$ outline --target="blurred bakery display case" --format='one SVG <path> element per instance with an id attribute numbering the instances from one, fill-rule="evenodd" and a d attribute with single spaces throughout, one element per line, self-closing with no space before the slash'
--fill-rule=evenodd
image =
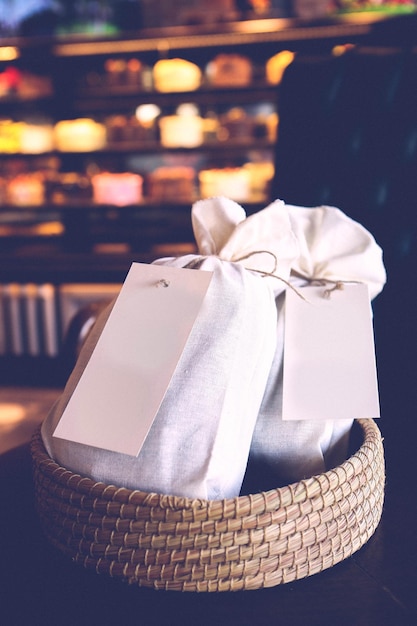
<path id="1" fill-rule="evenodd" d="M 250 50 L 220 52 L 216 45 L 178 49 L 189 37 L 181 36 L 175 50 L 169 39 L 144 39 L 132 42 L 139 51 L 121 52 L 127 41 L 109 40 L 110 53 L 100 48 L 100 42 L 58 43 L 51 46 L 48 102 L 42 92 L 35 93 L 29 108 L 14 84 L 0 100 L 0 198 L 1 234 L 6 237 L 9 250 L 21 245 L 24 238 L 59 244 L 67 252 L 94 251 L 102 244 L 123 244 L 135 252 L 151 253 L 154 244 L 191 242 L 192 236 L 189 215 L 191 203 L 200 197 L 223 194 L 249 205 L 250 210 L 256 210 L 268 200 L 270 182 L 273 175 L 273 147 L 276 141 L 277 121 L 274 69 L 267 70 L 266 59 L 250 56 Z M 22 74 L 19 66 L 25 66 L 26 56 L 33 52 L 30 46 L 15 63 L 5 63 L 0 79 Z"/>
<path id="2" fill-rule="evenodd" d="M 32 258 L 45 258 L 44 274 L 55 278 L 57 264 L 50 265 L 49 258 L 72 253 L 71 266 L 78 281 L 83 279 L 84 263 L 79 264 L 79 254 L 126 253 L 126 264 L 132 253 L 149 259 L 156 254 L 155 246 L 191 244 L 192 235 L 189 217 L 192 202 L 201 197 L 223 194 L 244 204 L 250 214 L 270 201 L 270 186 L 274 175 L 274 147 L 277 137 L 278 121 L 277 84 L 295 53 L 329 51 L 337 44 L 354 44 L 371 36 L 374 21 L 355 19 L 309 23 L 294 20 L 270 18 L 208 24 L 143 29 L 134 34 L 25 37 L 5 40 L 0 48 L 0 127 L 0 235 L 3 249 L 8 254 L 3 270 L 10 279 L 16 272 L 16 259 L 24 255 L 29 279 L 34 274 Z"/>
<path id="3" fill-rule="evenodd" d="M 8 38 L 0 41 L 0 358 L 6 357 L 11 378 L 18 363 L 34 376 L 33 359 L 43 359 L 43 371 L 60 356 L 66 336 L 66 305 L 60 294 L 67 284 L 81 286 L 84 304 L 98 299 L 94 288 L 87 295 L 83 285 L 102 285 L 107 294 L 123 281 L 132 261 L 149 261 L 161 256 L 194 251 L 190 214 L 192 202 L 203 197 L 223 194 L 241 203 L 249 214 L 263 208 L 271 199 L 271 188 L 276 176 L 274 157 L 279 128 L 278 84 L 293 55 L 331 53 L 359 44 L 379 45 L 386 40 L 385 18 L 368 19 L 351 17 L 311 22 L 284 18 L 251 19 L 218 23 L 143 29 L 134 35 L 113 34 Z"/>

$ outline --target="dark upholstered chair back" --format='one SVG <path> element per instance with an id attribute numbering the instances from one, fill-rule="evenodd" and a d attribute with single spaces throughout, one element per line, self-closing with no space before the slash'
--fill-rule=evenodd
<path id="1" fill-rule="evenodd" d="M 354 50 L 339 57 L 309 58 L 298 57 L 286 70 L 278 92 L 280 117 L 276 155 L 276 173 L 272 191 L 274 196 L 289 203 L 307 206 L 326 204 L 336 206 L 369 229 L 383 248 L 388 281 L 382 294 L 374 302 L 378 369 L 383 414 L 404 425 L 414 417 L 417 400 L 417 387 L 415 379 L 415 356 L 417 347 L 417 55 L 414 51 Z M 399 402 L 403 409 L 398 415 Z"/>
<path id="2" fill-rule="evenodd" d="M 278 105 L 280 118 L 276 156 L 276 177 L 274 183 L 273 194 L 289 203 L 307 206 L 326 204 L 337 206 L 369 228 L 384 248 L 387 258 L 397 261 L 409 257 L 416 245 L 417 203 L 417 55 L 407 51 L 371 49 L 351 51 L 338 57 L 298 58 L 288 67 L 278 93 Z"/>

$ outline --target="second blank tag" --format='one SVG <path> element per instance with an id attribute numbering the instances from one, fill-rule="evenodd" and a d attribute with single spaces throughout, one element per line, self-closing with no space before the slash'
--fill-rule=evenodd
<path id="1" fill-rule="evenodd" d="M 201 307 L 212 276 L 211 272 L 135 263 L 131 268 L 88 364 L 54 432 L 54 436 L 76 442 L 113 451 L 136 456 L 140 450 L 161 403 L 188 338 Z"/>
<path id="2" fill-rule="evenodd" d="M 328 298 L 323 297 L 325 287 L 310 286 L 300 289 L 308 303 L 291 290 L 286 291 L 283 396 L 283 420 L 325 420 L 367 418 L 379 417 L 379 404 L 371 310 L 367 288 L 364 284 L 345 283 L 342 290 L 333 290 Z"/>

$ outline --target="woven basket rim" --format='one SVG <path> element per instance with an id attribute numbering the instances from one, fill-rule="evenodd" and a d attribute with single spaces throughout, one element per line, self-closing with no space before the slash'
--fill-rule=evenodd
<path id="1" fill-rule="evenodd" d="M 384 495 L 385 473 L 382 439 L 376 423 L 371 419 L 357 420 L 362 439 L 355 452 L 339 466 L 326 472 L 286 486 L 225 500 L 200 500 L 133 490 L 99 483 L 63 468 L 49 457 L 43 443 L 40 428 L 36 431 L 32 440 L 32 451 L 37 509 L 43 529 L 50 542 L 65 555 L 84 567 L 135 585 L 175 591 L 231 591 L 257 589 L 285 583 L 318 573 L 348 557 L 364 545 L 376 529 L 382 513 Z"/>
<path id="2" fill-rule="evenodd" d="M 380 432 L 374 420 L 366 418 L 353 421 L 361 428 L 363 440 L 357 450 L 338 466 L 323 472 L 283 486 L 245 495 L 219 500 L 211 500 L 151 492 L 146 492 L 140 489 L 132 489 L 102 482 L 69 470 L 63 467 L 49 456 L 44 446 L 41 434 L 41 425 L 36 429 L 31 444 L 32 455 L 40 470 L 45 469 L 47 473 L 52 475 L 55 482 L 64 486 L 69 486 L 75 491 L 110 501 L 117 501 L 121 503 L 131 503 L 152 506 L 157 505 L 162 508 L 173 509 L 211 509 L 219 505 L 224 510 L 232 509 L 246 513 L 248 500 L 252 509 L 257 499 L 258 514 L 264 501 L 266 511 L 276 507 L 276 500 L 288 501 L 288 496 L 294 501 L 300 502 L 311 497 L 316 493 L 325 493 L 333 488 L 342 481 L 351 479 L 361 471 L 364 455 L 373 450 L 376 441 L 381 439 Z"/>

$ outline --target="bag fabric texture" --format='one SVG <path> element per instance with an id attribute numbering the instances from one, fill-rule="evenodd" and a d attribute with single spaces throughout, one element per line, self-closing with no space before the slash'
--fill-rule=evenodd
<path id="1" fill-rule="evenodd" d="M 291 483 L 325 471 L 338 465 L 346 459 L 352 420 L 340 419 L 317 421 L 306 420 L 294 421 L 282 421 L 282 404 L 285 303 L 285 293 L 276 298 L 277 314 L 277 344 L 273 363 L 255 429 L 251 446 L 250 459 L 259 472 L 275 480 L 275 485 Z M 368 231 L 337 208 L 325 206 L 310 208 L 287 205 L 291 225 L 299 246 L 299 253 L 292 265 L 289 283 L 297 289 L 313 281 L 350 281 L 366 283 L 371 301 L 383 290 L 386 278 L 381 249 Z M 304 388 L 300 379 L 300 394 Z"/>
<path id="2" fill-rule="evenodd" d="M 242 207 L 229 199 L 218 197 L 194 203 L 191 217 L 199 254 L 159 259 L 154 264 L 213 271 L 213 277 L 200 311 L 159 410 L 138 456 L 134 457 L 56 438 L 53 433 L 82 374 L 112 310 L 112 304 L 103 312 L 90 332 L 62 395 L 42 425 L 42 436 L 49 455 L 70 470 L 103 482 L 145 491 L 203 499 L 222 499 L 239 495 L 248 460 L 265 466 L 275 481 L 296 480 L 327 469 L 344 459 L 351 420 L 318 422 L 282 420 L 282 375 L 285 292 L 289 285 L 300 286 L 316 279 L 366 282 L 372 299 L 380 292 L 385 281 L 382 252 L 371 235 L 361 226 L 333 207 L 304 208 L 291 206 L 277 200 L 261 211 L 248 217 Z"/>

